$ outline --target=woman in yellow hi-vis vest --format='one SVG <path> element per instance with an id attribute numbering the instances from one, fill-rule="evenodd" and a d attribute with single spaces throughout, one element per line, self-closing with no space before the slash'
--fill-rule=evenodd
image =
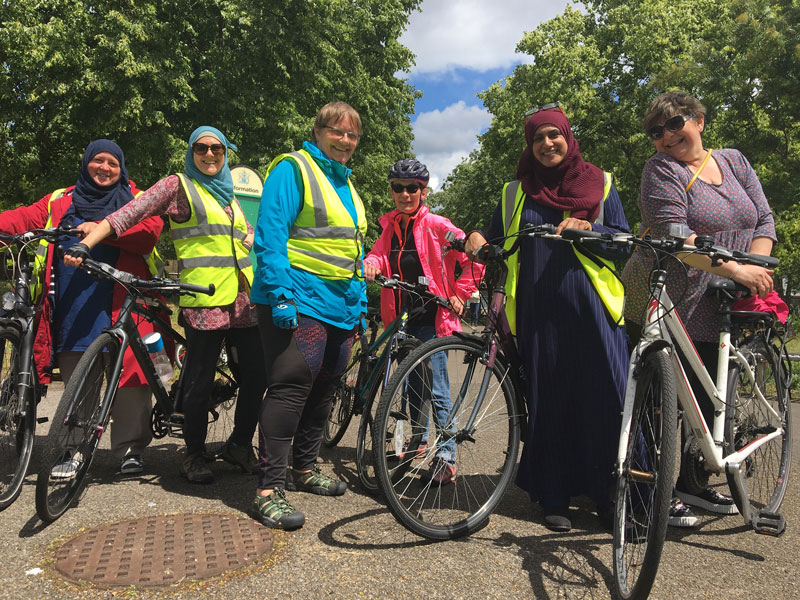
<path id="1" fill-rule="evenodd" d="M 202 285 L 215 284 L 216 291 L 213 296 L 180 297 L 180 322 L 183 327 L 190 351 L 184 364 L 183 397 L 185 455 L 180 467 L 180 473 L 192 483 L 210 483 L 215 479 L 204 458 L 204 446 L 207 429 L 207 400 L 211 394 L 215 368 L 223 342 L 230 348 L 229 358 L 238 366 L 239 390 L 232 433 L 222 452 L 223 458 L 246 472 L 256 473 L 257 463 L 252 442 L 266 385 L 255 307 L 248 300 L 253 274 L 249 253 L 254 234 L 233 194 L 233 183 L 227 160 L 227 148 L 236 149 L 218 129 L 202 125 L 190 136 L 185 158 L 185 172 L 162 179 L 122 209 L 109 215 L 98 224 L 81 226 L 87 234 L 83 242 L 67 250 L 65 263 L 77 266 L 88 249 L 109 235 L 117 236 L 149 215 L 168 215 L 182 281 Z"/>
<path id="2" fill-rule="evenodd" d="M 304 525 L 305 517 L 288 502 L 284 490 L 296 490 L 329 496 L 343 495 L 347 484 L 322 473 L 316 463 L 335 384 L 348 362 L 358 321 L 366 308 L 365 284 L 362 277 L 363 239 L 367 228 L 363 204 L 350 180 L 350 170 L 345 165 L 356 148 L 362 130 L 359 114 L 343 101 L 326 104 L 317 114 L 310 141 L 304 143 L 301 150 L 277 157 L 270 166 L 261 200 L 254 245 L 258 263 L 250 299 L 257 304 L 269 386 L 260 417 L 263 449 L 257 492 L 251 509 L 254 516 L 266 526 L 293 530 Z M 292 452 L 292 465 L 287 465 L 290 448 Z M 291 466 L 291 478 L 287 481 L 287 466 Z"/>
<path id="3" fill-rule="evenodd" d="M 523 239 L 516 264 L 509 264 L 509 304 L 507 313 L 516 326 L 516 338 L 526 371 L 526 393 L 530 418 L 516 482 L 543 508 L 545 526 L 557 532 L 570 530 L 570 498 L 584 494 L 592 499 L 605 526 L 611 527 L 613 514 L 611 499 L 613 466 L 615 458 L 627 370 L 627 351 L 625 333 L 621 325 L 623 290 L 612 271 L 612 263 L 578 254 L 569 243 L 539 238 Z M 507 184 L 487 235 L 491 240 L 516 232 L 522 224 L 555 224 L 558 232 L 567 227 L 616 233 L 629 230 L 619 197 L 607 174 L 583 159 L 568 120 L 556 102 L 530 111 L 524 128 L 527 145 L 518 163 L 516 181 Z M 478 233 L 468 239 L 468 251 L 472 252 L 486 241 Z M 601 258 L 616 258 L 612 253 Z"/>

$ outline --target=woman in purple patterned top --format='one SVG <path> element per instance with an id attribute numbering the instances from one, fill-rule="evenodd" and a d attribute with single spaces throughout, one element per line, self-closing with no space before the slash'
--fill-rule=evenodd
<path id="1" fill-rule="evenodd" d="M 654 237 L 665 237 L 671 224 L 686 224 L 691 232 L 686 242 L 693 245 L 696 235 L 712 236 L 715 243 L 733 249 L 768 256 L 777 240 L 773 216 L 757 176 L 745 157 L 738 150 L 726 149 L 712 151 L 703 147 L 702 133 L 706 125 L 706 109 L 698 100 L 686 93 L 677 91 L 662 94 L 653 101 L 643 121 L 645 130 L 658 152 L 650 158 L 643 170 L 639 201 L 642 218 L 640 234 L 646 230 Z M 731 261 L 712 268 L 709 257 L 693 255 L 683 259 L 688 269 L 677 263 L 668 266 L 667 287 L 690 336 L 709 372 L 716 373 L 717 347 L 721 318 L 717 313 L 718 301 L 705 294 L 708 283 L 713 277 L 725 277 L 747 286 L 753 295 L 765 296 L 773 290 L 772 270 Z M 635 252 L 622 273 L 626 289 L 625 319 L 632 342 L 640 336 L 649 297 L 648 281 L 653 258 L 644 252 Z M 683 474 L 693 462 L 682 456 L 681 475 L 676 485 L 678 499 L 674 498 L 669 523 L 678 526 L 694 526 L 698 521 L 679 500 L 720 514 L 731 514 L 737 511 L 732 499 L 709 488 L 691 489 Z M 690 373 L 690 381 L 707 422 L 711 421 L 713 413 L 711 401 Z"/>

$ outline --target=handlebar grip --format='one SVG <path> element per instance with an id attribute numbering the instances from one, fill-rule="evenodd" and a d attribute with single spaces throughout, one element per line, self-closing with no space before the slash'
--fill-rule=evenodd
<path id="1" fill-rule="evenodd" d="M 590 230 L 584 230 L 572 228 L 567 228 L 561 231 L 561 238 L 572 241 L 577 241 L 588 238 L 602 239 L 605 237 L 604 234 Z"/>
<path id="2" fill-rule="evenodd" d="M 189 292 L 206 294 L 210 296 L 214 295 L 215 291 L 215 286 L 213 283 L 206 286 L 194 284 L 186 283 L 180 283 L 180 289 Z"/>
<path id="3" fill-rule="evenodd" d="M 772 269 L 776 268 L 780 262 L 778 258 L 770 256 L 734 251 L 733 254 L 734 259 L 741 258 L 751 262 L 751 263 L 765 268 Z"/>

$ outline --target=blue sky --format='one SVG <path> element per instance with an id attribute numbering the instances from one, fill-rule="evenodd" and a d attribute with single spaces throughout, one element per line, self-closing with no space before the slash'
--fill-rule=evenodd
<path id="1" fill-rule="evenodd" d="M 416 102 L 416 114 L 411 117 L 415 138 L 413 147 L 417 157 L 425 163 L 431 173 L 431 187 L 437 189 L 450 171 L 477 146 L 477 135 L 487 129 L 492 117 L 475 95 L 510 74 L 515 66 L 525 61 L 526 57 L 514 52 L 525 31 L 534 30 L 540 22 L 548 20 L 564 10 L 568 0 L 423 0 L 420 11 L 412 14 L 408 28 L 399 41 L 416 53 L 416 66 L 406 75 L 410 83 L 423 92 L 423 97 Z"/>

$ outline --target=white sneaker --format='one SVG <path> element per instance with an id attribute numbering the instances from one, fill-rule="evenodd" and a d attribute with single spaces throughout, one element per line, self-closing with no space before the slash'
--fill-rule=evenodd
<path id="1" fill-rule="evenodd" d="M 671 503 L 669 512 L 668 525 L 674 527 L 691 528 L 696 527 L 698 523 L 698 519 L 692 512 L 689 507 L 682 502 L 678 497 L 673 497 Z"/>
<path id="2" fill-rule="evenodd" d="M 69 450 L 58 464 L 54 465 L 51 471 L 51 477 L 55 479 L 72 479 L 76 474 L 81 462 L 81 457 L 80 453 L 72 454 L 72 450 Z"/>
<path id="3" fill-rule="evenodd" d="M 728 515 L 737 514 L 739 512 L 732 497 L 722 494 L 711 488 L 706 488 L 700 493 L 695 495 L 680 491 L 676 491 L 678 497 L 686 504 L 700 508 L 718 514 Z"/>

